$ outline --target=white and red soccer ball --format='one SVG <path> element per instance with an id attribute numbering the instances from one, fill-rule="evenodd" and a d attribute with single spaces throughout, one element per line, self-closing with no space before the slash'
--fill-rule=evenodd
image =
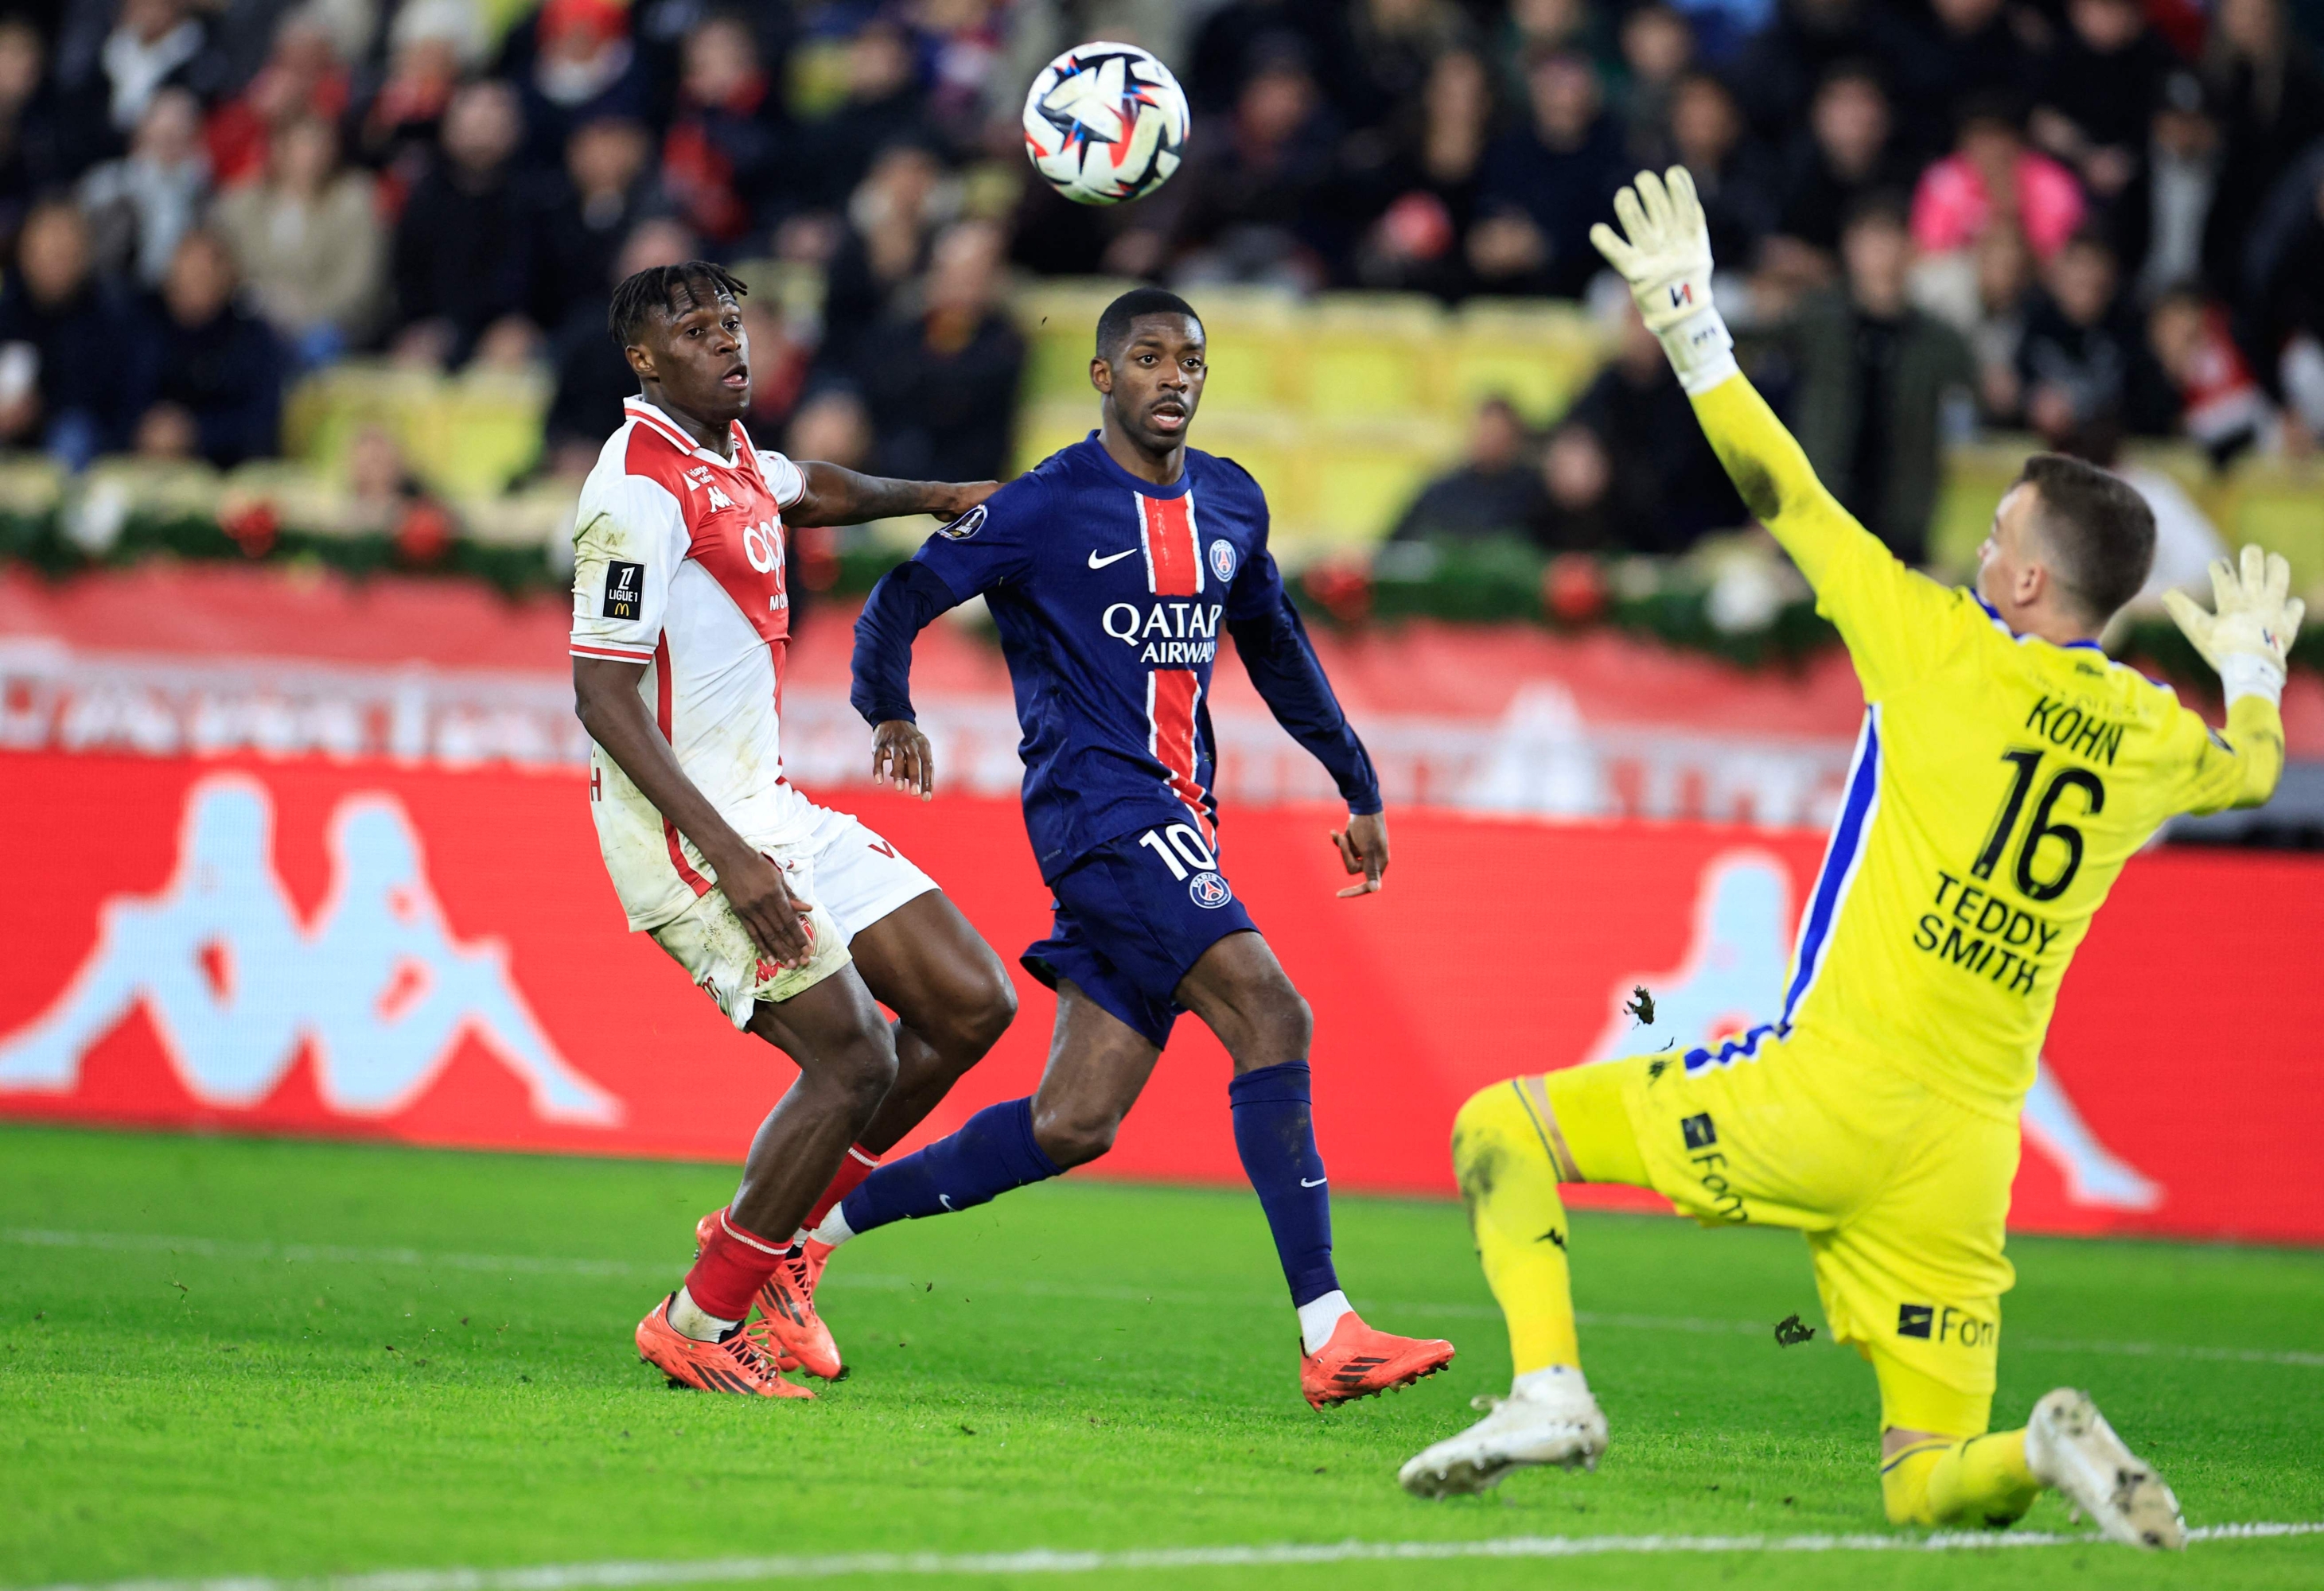
<path id="1" fill-rule="evenodd" d="M 1133 45 L 1100 41 L 1080 45 L 1056 59 L 1035 78 L 1025 102 L 1022 121 L 1028 156 L 1041 176 L 1066 198 L 1086 205 L 1111 205 L 1137 199 L 1158 189 L 1179 167 L 1191 117 L 1184 92 L 1160 60 Z"/>

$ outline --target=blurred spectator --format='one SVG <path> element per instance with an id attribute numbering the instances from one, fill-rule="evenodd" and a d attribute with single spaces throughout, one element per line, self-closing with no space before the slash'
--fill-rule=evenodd
<path id="1" fill-rule="evenodd" d="M 2153 109 L 2161 103 L 2163 84 L 2177 62 L 2168 45 L 2150 28 L 2140 0 L 2067 0 L 2069 28 L 2048 58 L 2031 126 L 2034 142 L 2073 168 L 2102 207 L 2111 203 L 2138 175 Z"/>
<path id="2" fill-rule="evenodd" d="M 652 109 L 648 73 L 630 37 L 631 12 L 622 0 L 545 0 L 528 26 L 512 34 L 504 53 L 504 64 L 522 83 L 523 147 L 528 163 L 536 169 L 552 169 L 561 159 L 572 131 L 585 122 L 610 117 L 644 119 Z"/>
<path id="3" fill-rule="evenodd" d="M 2087 233 L 2077 235 L 2046 265 L 2021 345 L 2018 362 L 2025 419 L 2043 436 L 2057 439 L 2097 426 L 2151 432 L 2168 428 L 2167 400 L 2158 410 L 2158 394 L 2141 328 L 2118 296 L 2119 280 L 2116 256 L 2101 237 Z"/>
<path id="4" fill-rule="evenodd" d="M 419 179 L 438 140 L 441 121 L 467 65 L 481 52 L 476 17 L 466 0 L 406 0 L 392 25 L 387 71 L 359 112 L 355 151 L 364 162 L 385 170 L 399 194 Z"/>
<path id="5" fill-rule="evenodd" d="M 2020 14 L 2013 14 L 2009 0 L 1931 0 L 1928 23 L 1909 36 L 1909 45 L 1897 58 L 1898 85 L 1908 126 L 1923 159 L 1940 155 L 1958 106 L 1982 98 L 2019 106 L 2029 104 L 2039 83 L 2040 59 L 2024 35 L 2031 31 Z"/>
<path id="6" fill-rule="evenodd" d="M 2324 142 L 2320 142 L 2279 183 L 2262 209 L 2248 243 L 2243 279 L 2247 295 L 2244 308 L 2255 329 L 2246 345 L 2276 358 L 2275 376 L 2288 408 L 2302 420 L 2307 437 L 2324 440 Z M 2292 437 L 2294 446 L 2306 438 Z"/>
<path id="7" fill-rule="evenodd" d="M 1877 198 L 1858 207 L 1843 230 L 1844 290 L 1808 299 L 1790 326 L 1788 339 L 1798 370 L 1793 428 L 1821 479 L 1857 519 L 1908 564 L 1926 563 L 1928 530 L 1941 480 L 1941 446 L 1947 402 L 1967 398 L 1977 379 L 1969 348 L 1957 331 L 1907 301 L 1913 241 L 1902 203 Z"/>
<path id="8" fill-rule="evenodd" d="M 1821 82 L 1810 106 L 1805 137 L 1794 139 L 1784 180 L 1776 235 L 1770 240 L 1762 266 L 1799 282 L 1822 285 L 1837 276 L 1840 230 L 1843 219 L 1874 194 L 1911 185 L 1912 167 L 1895 139 L 1889 99 L 1872 65 L 1851 60 L 1834 67 Z"/>
<path id="9" fill-rule="evenodd" d="M 224 190 L 260 178 L 268 165 L 272 131 L 296 116 L 311 116 L 336 124 L 347 111 L 351 92 L 350 76 L 337 56 L 333 32 L 318 11 L 301 9 L 289 13 L 279 24 L 271 58 L 238 96 L 219 107 L 209 119 L 206 140 L 217 186 Z"/>
<path id="10" fill-rule="evenodd" d="M 880 319 L 898 290 L 922 271 L 934 231 L 956 204 L 957 195 L 935 152 L 918 143 L 901 143 L 884 149 L 847 205 L 848 228 L 828 266 L 824 309 L 825 361 L 842 370 L 853 367 L 860 343 Z"/>
<path id="11" fill-rule="evenodd" d="M 2219 129 L 2207 113 L 2200 82 L 2192 73 L 2173 72 L 2152 119 L 2146 153 L 2140 177 L 2119 201 L 2114 235 L 2123 252 L 2126 269 L 2135 268 L 2139 299 L 2149 303 L 2172 285 L 2200 278 L 2205 266 L 2205 239 L 2221 172 Z"/>
<path id="12" fill-rule="evenodd" d="M 1456 541 L 1531 535 L 1547 508 L 1540 475 L 1525 456 L 1526 438 L 1523 419 L 1506 398 L 1493 397 L 1480 404 L 1471 422 L 1466 455 L 1461 464 L 1427 483 L 1403 514 L 1391 534 L 1394 540 Z"/>
<path id="13" fill-rule="evenodd" d="M 1358 248 L 1353 269 L 1355 279 L 1367 287 L 1430 291 L 1449 299 L 1462 296 L 1469 283 L 1461 242 L 1475 215 L 1478 172 L 1489 132 L 1492 106 L 1489 75 L 1481 58 L 1471 51 L 1453 50 L 1440 55 L 1433 65 L 1417 109 L 1417 129 L 1406 142 L 1407 152 L 1389 164 L 1380 187 L 1391 197 Z"/>
<path id="14" fill-rule="evenodd" d="M 1969 247 L 1995 224 L 2013 225 L 2024 235 L 2038 259 L 2047 262 L 2080 228 L 2086 212 L 2082 194 L 2072 174 L 2056 161 L 2026 147 L 2015 119 L 1997 102 L 1978 102 L 1963 111 L 1953 154 L 1931 165 L 1922 175 L 1913 204 L 1912 228 L 1918 247 L 1932 253 Z M 2111 4 L 2113 0 L 2080 0 L 2085 4 Z"/>
<path id="15" fill-rule="evenodd" d="M 1004 241 L 992 223 L 968 220 L 947 228 L 934 249 L 917 314 L 889 321 L 867 338 L 856 373 L 874 420 L 881 473 L 911 479 L 975 480 L 999 478 L 1008 460 L 1019 384 L 1025 360 L 1024 342 L 999 302 Z"/>
<path id="16" fill-rule="evenodd" d="M 605 323 L 605 312 L 613 285 L 637 271 L 696 258 L 696 241 L 674 219 L 644 219 L 631 231 L 599 289 L 593 317 L 577 304 L 558 330 L 554 347 L 556 385 L 545 423 L 544 467 L 555 477 L 578 482 L 592 468 L 608 437 L 622 425 L 622 402 L 640 391 L 638 380 Z"/>
<path id="17" fill-rule="evenodd" d="M 1596 60 L 1601 40 L 1592 37 L 1597 20 L 1586 0 L 1509 0 L 1499 48 L 1503 84 L 1511 98 L 1521 101 L 1525 97 L 1529 68 L 1542 57 L 1569 50 Z"/>
<path id="18" fill-rule="evenodd" d="M 2234 293 L 2246 286 L 2241 272 L 2245 245 L 2270 195 L 2303 152 L 2324 138 L 2324 72 L 2319 72 L 2311 41 L 2296 36 L 2288 23 L 2281 0 L 2218 0 L 2203 69 L 2222 131 L 2217 187 L 2208 216 L 2205 255 L 2208 275 L 2215 289 Z"/>
<path id="19" fill-rule="evenodd" d="M 1676 84 L 1692 63 L 1695 40 L 1686 19 L 1668 5 L 1654 0 L 1629 10 L 1620 27 L 1620 51 L 1627 76 L 1620 97 L 1626 146 L 1630 161 L 1645 169 L 1663 169 L 1674 159 L 1670 140 L 1671 101 Z"/>
<path id="20" fill-rule="evenodd" d="M 55 87 L 45 76 L 46 58 L 39 31 L 21 17 L 0 18 L 0 253 L 13 247 L 15 231 L 31 202 L 83 163 L 86 157 L 70 152 L 71 126 Z"/>
<path id="21" fill-rule="evenodd" d="M 1273 54 L 1247 78 L 1228 125 L 1196 130 L 1182 170 L 1158 195 L 1143 202 L 1167 226 L 1170 247 L 1177 256 L 1170 274 L 1183 283 L 1250 280 L 1313 290 L 1327 278 L 1318 250 L 1323 237 L 1320 199 L 1333 172 L 1337 130 L 1301 55 L 1286 51 Z"/>
<path id="22" fill-rule="evenodd" d="M 236 279 L 231 253 L 223 240 L 206 231 L 187 233 L 173 256 L 152 324 L 158 360 L 152 402 L 136 425 L 135 450 L 149 457 L 200 457 L 223 469 L 278 452 L 283 371 L 279 347 L 266 325 L 235 306 Z"/>
<path id="23" fill-rule="evenodd" d="M 93 259 L 102 274 L 131 274 L 143 288 L 158 286 L 168 271 L 179 241 L 198 219 L 209 190 L 210 166 L 201 146 L 199 103 L 183 88 L 167 87 L 151 97 L 127 156 L 94 167 L 83 179 L 78 193 L 88 217 Z"/>
<path id="24" fill-rule="evenodd" d="M 780 136 L 770 118 L 769 80 L 761 65 L 752 31 L 738 16 L 716 16 L 696 25 L 684 39 L 683 76 L 678 107 L 663 145 L 661 179 L 683 218 L 700 237 L 715 245 L 732 245 L 753 231 L 779 175 Z"/>
<path id="25" fill-rule="evenodd" d="M 1544 448 L 1539 467 L 1543 496 L 1531 529 L 1536 544 L 1547 551 L 1590 551 L 1609 549 L 1620 545 L 1612 459 L 1597 432 L 1585 424 L 1571 421 L 1554 430 Z"/>
<path id="26" fill-rule="evenodd" d="M 1672 100 L 1671 139 L 1675 157 L 1692 175 L 1709 222 L 1714 257 L 1725 270 L 1748 271 L 1757 260 L 1760 240 L 1775 229 L 1779 215 L 1776 190 L 1780 179 L 1772 160 L 1757 143 L 1747 141 L 1740 108 L 1726 85 L 1709 72 L 1690 72 L 1677 83 Z"/>
<path id="27" fill-rule="evenodd" d="M 1892 77 L 1897 58 L 1910 52 L 1912 43 L 1891 12 L 1870 0 L 1783 0 L 1774 21 L 1748 42 L 1735 63 L 1733 77 L 1755 133 L 1772 141 L 1781 140 L 1827 74 L 1842 62 L 1872 60 Z"/>
<path id="28" fill-rule="evenodd" d="M 324 119 L 300 115 L 275 130 L 265 179 L 222 196 L 213 211 L 212 226 L 227 242 L 256 308 L 305 367 L 321 363 L 365 341 L 377 327 L 385 283 L 386 238 L 378 216 L 374 179 L 365 172 L 340 168 L 337 129 Z"/>
<path id="29" fill-rule="evenodd" d="M 210 46 L 207 26 L 189 0 L 122 0 L 116 23 L 106 37 L 99 56 L 107 119 L 115 133 L 124 136 L 139 124 L 153 95 L 165 86 L 185 87 L 199 97 L 216 91 L 220 63 Z"/>
<path id="30" fill-rule="evenodd" d="M 745 299 L 742 308 L 744 331 L 749 339 L 752 387 L 752 404 L 744 418 L 754 436 L 777 437 L 789 422 L 814 369 L 817 349 L 813 316 L 788 314 L 773 291 L 774 282 L 761 282 L 761 293 Z"/>
<path id="31" fill-rule="evenodd" d="M 1323 87 L 1341 125 L 1356 130 L 1392 125 L 1422 93 L 1433 61 L 1443 53 L 1471 43 L 1468 21 L 1453 0 L 1348 0 L 1341 8 Z"/>
<path id="32" fill-rule="evenodd" d="M 1287 49 L 1311 58 L 1322 46 L 1332 18 L 1306 0 L 1225 0 L 1203 21 L 1194 38 L 1186 70 L 1179 74 L 1196 115 L 1226 114 L 1238 102 L 1248 78 L 1261 61 Z"/>
<path id="33" fill-rule="evenodd" d="M 524 301 L 527 220 L 510 167 L 521 133 L 514 94 L 504 83 L 488 80 L 463 87 L 444 114 L 439 157 L 414 190 L 394 232 L 392 273 L 402 329 L 397 341 L 399 357 L 439 367 L 463 363 L 489 326 L 521 309 Z"/>
<path id="34" fill-rule="evenodd" d="M 1496 141 L 1488 150 L 1480 176 L 1480 228 L 1494 228 L 1481 240 L 1471 231 L 1471 262 L 1488 285 L 1502 290 L 1543 290 L 1566 297 L 1576 296 L 1602 263 L 1588 241 L 1589 226 L 1606 214 L 1612 194 L 1629 175 L 1618 122 L 1604 112 L 1598 74 L 1588 59 L 1573 51 L 1560 51 L 1543 56 L 1530 66 L 1526 78 L 1531 114 L 1528 124 Z"/>
<path id="35" fill-rule="evenodd" d="M 1657 340 L 1626 304 L 1623 335 L 1616 358 L 1586 389 L 1567 416 L 1545 460 L 1545 482 L 1556 504 L 1557 520 L 1539 534 L 1545 538 L 1582 546 L 1571 538 L 1597 524 L 1612 548 L 1665 555 L 1683 552 L 1708 531 L 1747 524 L 1750 519 L 1704 436 Z M 1587 454 L 1590 443 L 1603 455 L 1604 468 L 1592 469 Z M 1594 480 L 1602 483 L 1595 498 L 1578 489 Z"/>
<path id="36" fill-rule="evenodd" d="M 859 471 L 872 467 L 874 442 L 870 418 L 860 397 L 851 388 L 831 385 L 811 394 L 797 408 L 783 443 L 783 452 L 796 459 L 825 461 Z"/>
<path id="37" fill-rule="evenodd" d="M 602 118 L 579 124 L 567 141 L 563 174 L 542 184 L 530 225 L 530 313 L 539 326 L 558 333 L 576 313 L 593 320 L 601 317 L 609 274 L 625 239 L 641 217 L 666 207 L 659 187 L 648 170 L 652 150 L 649 133 L 639 123 L 621 118 Z"/>
<path id="38" fill-rule="evenodd" d="M 1978 404 L 1987 420 L 2001 426 L 2016 423 L 2022 402 L 2017 358 L 2034 289 L 2034 261 L 2022 236 L 2013 228 L 1988 228 L 1970 254 L 1923 259 L 1915 266 L 1911 293 L 1915 302 L 1950 325 L 1966 337 L 1977 372 Z"/>
<path id="39" fill-rule="evenodd" d="M 2150 310 L 2147 322 L 2149 347 L 2163 379 L 2176 429 L 2201 445 L 2219 465 L 2242 452 L 2255 447 L 2272 450 L 2280 441 L 2277 416 L 2235 344 L 2225 313 L 2199 289 L 2184 285 L 2163 293 Z"/>
<path id="40" fill-rule="evenodd" d="M 836 211 L 855 189 L 879 151 L 896 142 L 927 136 L 915 64 L 908 40 L 899 28 L 883 19 L 862 27 L 850 41 L 845 59 L 848 88 L 841 106 L 807 132 L 800 161 L 801 201 Z"/>
<path id="41" fill-rule="evenodd" d="M 0 292 L 0 440 L 42 447 L 69 468 L 81 469 L 97 455 L 124 447 L 152 390 L 151 345 L 134 334 L 132 305 L 92 272 L 87 223 L 78 207 L 60 198 L 34 205 L 19 235 L 16 268 Z"/>

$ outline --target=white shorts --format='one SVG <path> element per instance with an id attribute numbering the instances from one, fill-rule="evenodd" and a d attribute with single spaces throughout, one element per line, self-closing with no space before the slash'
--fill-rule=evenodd
<path id="1" fill-rule="evenodd" d="M 847 965 L 853 937 L 910 900 L 938 887 L 929 877 L 852 814 L 817 807 L 808 833 L 796 843 L 766 847 L 763 852 L 783 869 L 789 891 L 812 906 L 805 920 L 815 948 L 807 962 L 788 968 L 763 958 L 722 892 L 715 887 L 670 920 L 650 930 L 653 938 L 716 1003 L 738 1030 L 747 1027 L 759 1001 L 785 1002 Z"/>

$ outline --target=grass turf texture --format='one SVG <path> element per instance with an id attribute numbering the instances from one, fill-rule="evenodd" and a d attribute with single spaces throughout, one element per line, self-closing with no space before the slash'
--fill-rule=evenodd
<path id="1" fill-rule="evenodd" d="M 1884 1531 L 1873 1466 L 1876 1401 L 1868 1368 L 1826 1341 L 1779 1349 L 1771 1326 L 1792 1311 L 1820 1320 L 1799 1239 L 1646 1218 L 1580 1215 L 1572 1243 L 1590 1371 L 1612 1421 L 1615 1444 L 1597 1475 L 1524 1472 L 1486 1500 L 1423 1504 L 1394 1486 L 1400 1460 L 1469 1420 L 1471 1393 L 1506 1389 L 1507 1347 L 1453 1204 L 1349 1199 L 1337 1201 L 1343 1280 L 1377 1324 L 1451 1337 L 1462 1350 L 1452 1371 L 1412 1391 L 1316 1415 L 1297 1398 L 1296 1329 L 1260 1215 L 1249 1195 L 1069 1182 L 1012 1195 L 984 1209 L 874 1233 L 837 1257 L 823 1301 L 854 1373 L 811 1405 L 672 1393 L 632 1355 L 631 1328 L 687 1262 L 692 1220 L 731 1189 L 726 1168 L 11 1127 L 0 1144 L 0 1583 L 931 1550 L 945 1552 L 1625 1534 L 1748 1535 Z M 2078 1341 L 2324 1356 L 2324 1255 L 2281 1251 L 2019 1238 L 1997 1407 L 2015 1420 L 2051 1384 L 2080 1383 L 2176 1485 L 2191 1522 L 2324 1519 L 2324 1364 L 2076 1349 Z M 1741 1586 L 2313 1586 L 2324 1577 L 2324 1539 L 2200 1544 L 2181 1559 L 2093 1545 L 1931 1553 L 1725 1554 L 1137 1571 L 1104 1577 L 1132 1586 L 1538 1586 L 1554 1576 L 1613 1587 L 1711 1580 Z M 1067 1576 L 983 1576 L 941 1584 L 1088 1584 Z M 2071 1531 L 2062 1508 L 2045 1499 L 2027 1528 Z M 472 1255 L 531 1256 L 539 1265 L 481 1266 Z"/>

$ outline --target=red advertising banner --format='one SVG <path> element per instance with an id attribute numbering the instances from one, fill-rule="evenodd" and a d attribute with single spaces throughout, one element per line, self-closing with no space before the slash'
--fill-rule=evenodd
<path id="1" fill-rule="evenodd" d="M 646 937 L 624 933 L 575 772 L 0 751 L 0 849 L 11 907 L 0 930 L 0 1116 L 316 1134 L 530 1150 L 733 1158 L 791 1073 L 779 1053 L 738 1035 Z M 1764 1016 L 1777 994 L 1796 916 L 1821 851 L 1812 832 L 1615 820 L 1555 823 L 1417 810 L 1394 813 L 1395 864 L 1382 896 L 1342 902 L 1323 808 L 1229 811 L 1224 866 L 1317 1013 L 1317 1118 L 1336 1182 L 1373 1191 L 1449 1193 L 1445 1136 L 1461 1099 L 1502 1074 L 1707 1039 Z M 2015 1219 L 2020 1228 L 2324 1242 L 2324 1192 L 2300 1168 L 2324 1135 L 2324 1078 L 2313 1049 L 2324 1025 L 2324 861 L 2301 856 L 2162 850 L 2131 863 L 2070 973 L 2027 1119 Z M 1047 907 L 1013 802 L 954 796 L 929 805 L 849 791 L 845 803 L 935 874 L 1007 959 L 1046 930 Z M 1226 1060 L 1197 1023 L 1186 1022 L 1102 1173 L 1125 1177 L 1239 1182 L 1225 1102 Z M 1047 992 L 1023 978 L 1018 1025 L 922 1132 L 936 1134 L 1036 1081 L 1054 1007 Z M 1655 991 L 1657 1023 L 1640 1030 L 1620 1007 L 1637 983 Z M 732 1065 L 740 1047 L 764 1061 L 761 1071 Z M 682 1086 L 695 1064 L 719 1090 Z"/>

